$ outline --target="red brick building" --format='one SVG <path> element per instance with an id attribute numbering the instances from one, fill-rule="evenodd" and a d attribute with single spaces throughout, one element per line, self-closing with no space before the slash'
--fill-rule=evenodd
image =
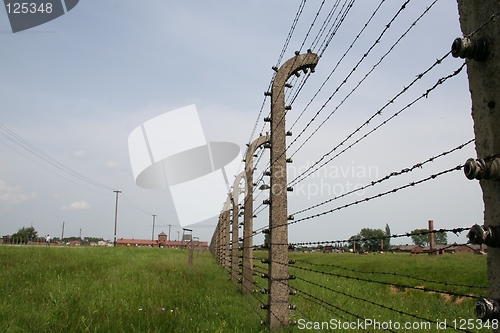
<path id="1" fill-rule="evenodd" d="M 136 239 L 132 238 L 132 239 L 121 238 L 117 239 L 116 246 L 124 246 L 147 247 L 172 248 L 182 248 L 188 246 L 190 242 L 186 241 L 168 240 L 167 234 L 162 231 L 158 236 L 157 240 Z M 208 242 L 198 241 L 199 245 L 198 245 L 201 250 L 208 250 Z M 195 247 L 196 249 L 196 242 Z"/>

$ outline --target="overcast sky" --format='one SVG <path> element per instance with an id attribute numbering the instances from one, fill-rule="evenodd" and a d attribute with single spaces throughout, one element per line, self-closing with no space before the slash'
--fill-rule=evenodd
<path id="1" fill-rule="evenodd" d="M 169 190 L 142 189 L 135 184 L 128 151 L 128 137 L 134 128 L 163 113 L 192 104 L 196 105 L 207 141 L 224 141 L 238 144 L 243 154 L 249 141 L 277 62 L 301 1 L 117 1 L 81 1 L 73 10 L 55 20 L 23 32 L 12 33 L 5 10 L 0 12 L 0 36 L 2 48 L 0 67 L 1 132 L 9 130 L 58 162 L 97 184 L 92 184 L 69 174 L 21 147 L 0 135 L 0 234 L 7 235 L 32 224 L 40 234 L 60 237 L 63 220 L 66 236 L 89 236 L 113 239 L 115 199 L 113 189 L 121 190 L 118 223 L 118 238 L 151 238 L 152 214 L 158 215 L 156 234 L 171 227 L 171 239 L 181 230 Z M 349 47 L 377 7 L 379 1 L 356 1 L 324 52 L 317 67 L 294 102 L 286 120 L 288 129 L 305 109 L 305 113 L 292 128 L 290 144 L 317 112 L 322 111 L 289 150 L 287 156 L 294 154 L 289 170 L 289 181 L 327 153 L 450 50 L 452 40 L 461 35 L 456 0 L 440 0 L 430 9 L 347 99 L 343 100 L 433 1 L 414 0 L 409 2 L 375 46 L 368 52 L 405 1 L 385 1 L 354 45 Z M 288 212 L 293 213 L 423 161 L 468 141 L 474 137 L 466 70 L 437 87 L 428 95 L 322 168 L 320 172 L 297 184 L 290 195 Z M 461 171 L 455 171 L 420 185 L 290 226 L 288 239 L 293 242 L 345 239 L 365 228 L 383 228 L 387 222 L 394 234 L 425 227 L 431 218 L 437 228 L 469 227 L 482 221 L 483 206 L 479 183 L 466 179 Z M 366 190 L 296 215 L 296 220 L 401 186 L 464 163 L 467 158 L 476 157 L 473 143 L 459 151 L 427 164 L 422 168 Z M 295 50 L 320 52 L 328 30 L 314 42 L 334 2 L 326 0 L 306 40 L 306 35 L 321 5 L 321 1 L 307 1 L 281 63 L 293 56 Z M 423 94 L 441 78 L 452 74 L 464 61 L 448 56 L 337 151 L 346 147 Z M 195 235 L 208 242 L 218 221 L 214 218 L 193 227 Z M 253 139 L 265 130 L 263 117 L 268 115 L 270 107 L 267 99 Z M 268 220 L 268 210 L 263 210 L 255 220 L 255 229 L 264 226 Z M 270 155 L 266 152 L 257 167 L 256 179 L 265 167 Z M 302 148 L 296 150 L 333 111 L 332 116 Z M 368 54 L 345 83 L 340 85 L 364 55 Z M 338 63 L 336 70 L 313 100 L 315 94 Z M 258 207 L 268 193 L 259 194 L 254 207 Z M 449 241 L 465 241 L 465 236 L 450 236 Z M 410 242 L 404 238 L 391 241 L 395 244 Z M 254 242 L 262 243 L 261 234 Z"/>

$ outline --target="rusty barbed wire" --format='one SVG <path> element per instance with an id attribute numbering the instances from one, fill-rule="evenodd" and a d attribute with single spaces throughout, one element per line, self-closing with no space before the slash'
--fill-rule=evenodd
<path id="1" fill-rule="evenodd" d="M 329 30 L 327 36 L 323 41 L 319 48 L 322 51 L 318 53 L 319 58 L 321 58 L 323 54 L 326 50 L 342 24 L 347 16 L 349 12 L 352 8 L 355 1 L 356 0 L 350 0 L 349 4 L 347 0 L 346 0 L 335 20 Z M 347 8 L 344 7 L 347 5 Z"/>
<path id="2" fill-rule="evenodd" d="M 336 268 L 348 271 L 355 273 L 368 274 L 373 274 L 403 277 L 420 281 L 446 285 L 447 286 L 461 287 L 465 287 L 471 289 L 488 289 L 488 286 L 484 286 L 470 285 L 454 283 L 446 281 L 441 281 L 419 277 L 409 275 L 395 272 L 368 271 L 358 270 L 334 264 L 321 264 L 310 262 L 305 260 L 295 259 L 298 264 L 299 262 L 304 263 L 315 266 L 328 267 Z M 454 244 L 451 245 L 456 246 L 460 246 Z"/>
<path id="3" fill-rule="evenodd" d="M 275 67 L 279 66 L 287 49 L 292 36 L 295 30 L 297 24 L 303 11 L 304 7 L 306 3 L 306 0 L 302 0 L 300 4 L 298 9 L 287 37 L 286 37 L 284 45 L 276 63 Z M 248 143 L 251 143 L 263 111 L 266 102 L 267 96 L 265 95 L 254 126 L 251 133 Z M 276 74 L 276 72 L 273 72 L 273 75 L 269 84 L 267 91 L 271 88 Z"/>
<path id="4" fill-rule="evenodd" d="M 267 310 L 268 311 L 276 317 L 283 325 L 288 332 L 291 332 L 291 329 L 284 323 L 279 318 L 279 316 L 274 315 L 274 314 L 268 307 Z M 261 286 L 254 280 L 250 282 L 254 283 L 252 284 L 255 286 L 260 290 L 265 290 L 265 288 Z M 258 290 L 251 290 L 253 291 L 249 293 L 255 298 L 258 299 L 255 294 L 256 294 Z M 270 298 L 273 298 L 271 294 L 267 293 L 265 293 L 265 294 L 261 292 L 261 294 L 263 294 Z M 261 304 L 262 305 L 266 304 L 260 300 L 259 301 Z M 259 276 L 254 273 L 253 276 Z M 267 272 L 261 272 L 264 274 Z M 242 275 L 242 279 L 244 278 Z M 247 281 L 251 281 L 249 280 L 247 279 Z"/>
<path id="5" fill-rule="evenodd" d="M 377 45 L 396 19 L 406 7 L 406 5 L 412 0 L 407 0 L 389 22 L 373 44 L 372 44 L 368 50 L 361 58 L 342 82 L 336 89 L 334 93 L 330 96 L 320 109 L 316 113 L 306 126 L 278 158 L 285 154 L 291 145 L 300 137 L 326 106 L 336 94 L 343 85 L 347 83 L 348 80 L 365 59 L 368 55 L 375 47 Z M 369 76 L 378 65 L 384 59 L 386 55 L 392 51 L 396 44 L 394 44 L 382 59 L 369 72 L 365 77 Z M 282 119 L 280 119 L 279 123 L 283 122 L 286 115 L 286 112 Z M 275 161 L 270 161 L 267 165 L 273 165 Z M 403 38 L 405 34 L 398 40 L 397 44 L 402 38 Z M 414 26 L 417 23 L 413 23 L 410 28 Z M 364 79 L 355 87 L 357 88 L 361 83 Z M 293 154 L 290 156 L 293 157 Z M 322 85 L 320 89 L 323 87 Z"/>
<path id="6" fill-rule="evenodd" d="M 500 11 L 491 15 L 491 17 L 485 22 L 479 26 L 473 31 L 467 35 L 465 36 L 470 37 L 471 37 L 476 34 L 476 33 L 482 29 L 487 25 L 492 22 L 496 22 L 499 19 Z"/>
<path id="7" fill-rule="evenodd" d="M 305 291 L 297 289 L 298 293 L 296 295 L 305 299 L 304 295 L 310 298 L 315 300 L 316 304 L 320 305 L 326 309 L 325 305 L 331 308 L 333 308 L 344 313 L 352 316 L 357 319 L 362 319 L 360 320 L 364 321 L 368 318 L 365 318 L 347 310 L 317 297 Z M 398 333 L 388 328 L 387 331 L 395 333 Z M 362 330 L 366 332 L 370 332 L 369 331 L 363 328 Z M 330 310 L 331 312 L 331 309 L 327 309 Z"/>
<path id="8" fill-rule="evenodd" d="M 450 291 L 440 290 L 423 286 L 413 286 L 400 283 L 396 283 L 384 281 L 375 280 L 371 279 L 352 276 L 344 275 L 336 273 L 330 272 L 326 272 L 303 267 L 299 266 L 290 266 L 290 268 L 316 273 L 324 275 L 333 276 L 350 280 L 354 280 L 363 282 L 374 283 L 391 286 L 401 289 L 405 289 L 420 290 L 418 291 L 437 293 L 467 298 L 476 299 L 478 298 L 478 296 L 469 294 L 464 294 L 456 292 Z"/>
<path id="9" fill-rule="evenodd" d="M 475 139 L 472 139 L 452 149 L 431 157 L 424 161 L 413 165 L 412 167 L 402 169 L 401 171 L 396 172 L 392 172 L 384 177 L 370 183 L 359 188 L 350 191 L 338 196 L 329 199 L 322 202 L 309 207 L 298 211 L 291 215 L 296 215 L 307 211 L 325 204 L 341 198 L 354 193 L 376 185 L 381 183 L 393 177 L 402 175 L 411 172 L 418 168 L 422 168 L 426 164 L 434 161 L 439 158 L 447 155 L 453 152 L 461 149 L 466 146 L 475 141 Z"/>
<path id="10" fill-rule="evenodd" d="M 300 280 L 320 288 L 336 293 L 340 294 L 347 297 L 352 298 L 356 300 L 368 303 L 382 308 L 388 310 L 417 319 L 423 320 L 427 322 L 431 322 L 435 324 L 438 322 L 429 318 L 425 318 L 417 315 L 400 310 L 366 299 L 359 297 L 337 290 L 335 290 L 326 286 L 304 279 L 300 277 L 296 277 L 297 280 Z M 472 333 L 472 331 L 456 328 L 451 325 L 445 324 L 447 329 L 449 328 L 465 332 Z M 296 288 L 293 288 L 298 291 L 300 291 Z"/>
<path id="11" fill-rule="evenodd" d="M 323 0 L 320 5 L 308 30 L 306 33 L 301 45 L 299 49 L 298 48 L 299 52 L 300 52 L 304 46 L 307 39 L 311 31 L 315 24 L 315 23 L 319 16 L 325 3 L 325 0 Z M 332 13 L 334 12 L 336 7 L 338 7 L 338 2 L 334 4 L 334 5 L 330 11 L 327 17 L 334 14 Z M 325 26 L 326 18 L 322 26 L 319 31 L 315 38 L 316 40 L 320 34 L 322 30 L 322 28 Z"/>
<path id="12" fill-rule="evenodd" d="M 293 243 L 285 244 L 280 245 L 298 246 L 311 245 L 316 245 L 336 243 L 346 243 L 354 241 L 361 241 L 361 242 L 369 240 L 378 240 L 394 238 L 409 237 L 413 235 L 428 235 L 432 233 L 440 233 L 451 232 L 457 235 L 463 231 L 467 231 L 471 229 L 470 227 L 456 227 L 458 228 L 445 229 L 447 228 L 436 229 L 429 231 L 408 232 L 404 233 L 389 235 L 378 237 L 372 237 L 355 239 L 333 240 L 328 241 L 306 242 Z"/>
<path id="13" fill-rule="evenodd" d="M 343 205 L 338 206 L 335 208 L 295 220 L 286 223 L 289 225 L 295 224 L 303 221 L 315 218 L 337 211 L 365 202 L 371 201 L 371 200 L 385 196 L 389 194 L 398 192 L 398 191 L 406 188 L 413 187 L 420 184 L 428 181 L 433 180 L 445 174 L 455 171 L 461 170 L 463 167 L 463 165 L 458 165 L 458 166 L 442 171 L 417 181 L 411 182 L 408 184 L 398 187 L 392 189 L 378 194 Z M 269 227 L 264 227 L 254 230 L 252 236 L 247 237 L 252 237 L 263 232 L 263 230 L 270 229 Z M 273 227 L 276 228 L 282 226 L 283 224 Z"/>
<path id="14" fill-rule="evenodd" d="M 324 86 L 330 79 L 338 67 L 342 62 L 352 48 L 365 30 L 382 5 L 386 0 L 382 0 L 377 7 L 363 27 L 348 48 L 344 53 L 320 87 L 305 107 L 291 126 L 290 132 L 296 124 L 317 96 Z M 293 97 L 289 105 L 293 104 L 298 94 L 302 88 L 301 88 Z M 314 41 L 311 49 L 315 48 Z"/>
<path id="15" fill-rule="evenodd" d="M 358 132 L 364 127 L 368 125 L 371 120 L 382 114 L 382 112 L 388 105 L 392 104 L 397 97 L 399 97 L 402 92 L 407 90 L 410 87 L 404 87 L 403 91 L 401 92 L 387 103 L 354 131 L 350 134 L 340 143 L 324 155 L 307 169 L 290 182 L 289 181 L 288 186 L 292 186 L 297 184 L 311 175 L 319 169 L 333 160 L 383 126 L 403 112 L 411 107 L 423 98 L 427 98 L 430 92 L 431 92 L 449 79 L 459 74 L 465 66 L 465 61 L 458 69 L 451 74 L 441 78 L 430 88 L 424 93 L 402 108 L 380 124 L 365 134 L 341 151 L 317 167 L 316 166 L 323 160 L 349 140 L 354 134 Z M 440 64 L 442 60 L 452 53 L 450 52 L 442 58 L 437 60 L 433 66 Z M 417 82 L 418 78 L 411 83 Z M 314 168 L 315 169 L 310 172 L 309 171 Z"/>
<path id="16" fill-rule="evenodd" d="M 423 179 L 398 187 L 388 191 L 384 192 L 359 200 L 343 205 L 337 207 L 320 213 L 315 214 L 296 220 L 286 223 L 289 225 L 295 224 L 300 222 L 325 215 L 360 203 L 365 202 L 371 201 L 371 200 L 385 196 L 389 194 L 398 192 L 398 191 L 409 187 L 413 187 L 420 184 L 428 181 L 433 180 L 445 174 L 462 169 L 464 165 L 458 165 L 458 166 L 448 169 L 432 175 Z M 282 226 L 279 225 L 275 227 Z"/>
<path id="17" fill-rule="evenodd" d="M 287 150 L 297 141 L 312 123 L 338 92 L 343 85 L 346 84 L 349 79 L 361 64 L 380 41 L 395 20 L 405 8 L 410 1 L 406 1 L 397 13 L 385 27 L 385 28 L 376 40 L 353 68 L 347 76 L 335 90 L 307 124 L 299 133 L 295 139 L 288 145 Z M 349 93 L 344 98 L 330 114 L 323 121 L 299 147 L 295 152 L 290 155 L 291 158 L 298 152 L 323 125 L 358 88 L 373 72 L 389 53 L 390 54 L 399 43 L 418 22 L 430 9 L 437 0 L 421 14 L 399 38 L 370 70 L 365 75 Z M 318 93 L 329 79 L 337 67 L 337 65 L 325 81 L 318 91 Z M 317 95 L 316 93 L 306 107 L 307 108 Z"/>

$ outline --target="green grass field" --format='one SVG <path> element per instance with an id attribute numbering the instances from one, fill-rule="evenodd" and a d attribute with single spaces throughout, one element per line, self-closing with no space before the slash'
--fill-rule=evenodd
<path id="1" fill-rule="evenodd" d="M 195 254 L 193 269 L 187 267 L 188 251 L 144 248 L 123 248 L 73 247 L 69 248 L 16 246 L 1 246 L 0 251 L 0 332 L 263 332 L 268 331 L 259 322 L 267 313 L 260 309 L 260 302 L 266 302 L 267 296 L 259 293 L 244 296 L 238 292 L 240 285 L 230 281 L 228 273 L 218 265 L 210 253 Z M 352 322 L 363 319 L 375 320 L 381 323 L 430 322 L 432 329 L 392 329 L 397 332 L 451 332 L 469 319 L 474 319 L 474 332 L 489 332 L 488 328 L 479 331 L 473 310 L 475 299 L 405 288 L 397 285 L 417 286 L 467 295 L 487 296 L 487 290 L 467 287 L 471 285 L 488 285 L 486 274 L 486 257 L 469 254 L 434 257 L 423 255 L 411 257 L 407 254 L 360 255 L 354 254 L 291 253 L 290 257 L 298 261 L 289 271 L 298 278 L 290 281 L 290 286 L 299 292 L 290 298 L 290 303 L 297 305 L 297 310 L 292 311 L 292 317 L 300 323 L 290 329 L 294 332 L 308 331 L 317 332 L 313 322 Z M 449 281 L 449 285 L 396 275 L 367 273 L 360 272 L 393 272 L 438 281 Z M 256 289 L 267 288 L 267 280 L 255 276 Z M 327 329 L 324 325 L 320 332 L 355 332 L 360 330 Z M 256 260 L 256 272 L 265 271 L 267 267 Z M 435 322 L 448 323 L 448 329 L 438 330 Z M 265 252 L 255 252 L 258 258 L 266 256 Z M 354 279 L 381 281 L 385 284 Z M 371 332 L 384 332 L 376 329 L 367 328 Z M 468 286 L 455 286 L 450 284 L 463 284 Z"/>
<path id="2" fill-rule="evenodd" d="M 481 326 L 474 313 L 475 297 L 465 297 L 436 292 L 429 292 L 403 287 L 410 286 L 473 296 L 488 296 L 488 290 L 469 286 L 488 286 L 486 267 L 486 257 L 469 254 L 449 254 L 441 256 L 398 254 L 387 253 L 374 255 L 345 254 L 298 253 L 291 256 L 298 261 L 290 270 L 290 274 L 295 274 L 298 279 L 290 281 L 290 286 L 300 291 L 293 299 L 300 311 L 308 316 L 311 321 L 328 321 L 332 319 L 350 322 L 367 319 L 381 323 L 397 322 L 403 326 L 407 322 L 413 325 L 424 327 L 426 331 L 439 332 L 435 323 L 447 321 L 448 327 L 445 331 L 454 331 L 454 327 L 468 327 L 474 332 L 491 330 L 478 330 Z M 423 329 L 406 330 L 402 329 L 393 329 L 397 332 L 419 332 Z M 396 272 L 400 275 L 369 273 L 367 272 L 382 272 L 389 273 Z M 469 322 L 464 326 L 464 321 L 474 320 L 472 327 Z M 366 328 L 370 331 L 385 331 Z M 462 284 L 467 286 L 456 286 L 451 284 Z M 320 301 L 307 295 L 318 297 Z M 296 313 L 295 320 L 300 319 Z M 314 270 L 324 273 L 310 272 Z M 424 281 L 433 280 L 437 282 Z M 445 284 L 439 282 L 449 282 Z"/>
<path id="3" fill-rule="evenodd" d="M 187 251 L 144 248 L 103 248 L 93 247 L 77 248 L 2 246 L 0 252 L 0 332 L 198 332 L 257 332 L 263 329 L 253 308 L 237 290 L 237 286 L 227 279 L 229 275 L 218 266 L 210 253 L 195 254 L 193 269 L 187 268 Z"/>

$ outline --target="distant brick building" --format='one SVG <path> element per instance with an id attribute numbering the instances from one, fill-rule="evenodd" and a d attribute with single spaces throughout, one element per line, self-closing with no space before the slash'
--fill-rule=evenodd
<path id="1" fill-rule="evenodd" d="M 162 248 L 182 248 L 188 245 L 190 243 L 186 241 L 168 240 L 168 236 L 162 231 L 158 236 L 156 240 L 137 239 L 131 238 L 133 239 L 121 238 L 117 239 L 116 246 L 120 246 L 149 247 L 147 246 Z M 199 241 L 199 248 L 202 250 L 208 250 L 208 242 Z"/>
<path id="2" fill-rule="evenodd" d="M 483 245 L 482 249 L 480 245 L 466 244 L 461 244 L 463 245 L 458 245 L 450 247 L 445 250 L 445 252 L 450 253 L 477 253 L 483 252 L 483 254 L 486 250 L 486 245 Z"/>
<path id="3" fill-rule="evenodd" d="M 392 253 L 393 252 L 408 252 L 413 254 L 417 254 L 422 253 L 424 249 L 422 246 L 418 245 L 398 245 L 391 248 Z"/>
<path id="4" fill-rule="evenodd" d="M 441 244 L 434 244 L 433 248 L 431 251 L 430 246 L 426 246 L 423 250 L 424 253 L 439 255 L 441 255 L 445 253 L 445 250 L 449 248 L 450 246 L 451 245 Z"/>

